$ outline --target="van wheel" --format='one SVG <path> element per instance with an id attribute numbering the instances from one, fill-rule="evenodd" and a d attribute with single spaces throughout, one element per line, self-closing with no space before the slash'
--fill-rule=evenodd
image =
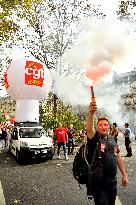
<path id="1" fill-rule="evenodd" d="M 20 162 L 20 155 L 18 150 L 16 150 L 16 161 L 19 162 Z"/>

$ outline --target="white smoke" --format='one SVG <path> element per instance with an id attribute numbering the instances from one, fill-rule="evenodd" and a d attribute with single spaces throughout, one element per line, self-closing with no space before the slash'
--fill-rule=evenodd
<path id="1" fill-rule="evenodd" d="M 109 118 L 111 122 L 115 122 L 120 126 L 122 126 L 123 120 L 125 123 L 126 119 L 127 121 L 125 111 L 125 106 L 123 109 L 123 104 L 121 96 L 123 92 L 124 93 L 127 92 L 126 87 L 123 88 L 123 89 L 120 87 L 115 87 L 110 85 L 112 84 L 107 84 L 107 87 L 104 88 L 101 84 L 101 87 L 99 84 L 96 90 L 96 99 L 98 107 L 101 111 L 101 108 L 106 114 Z M 105 85 L 106 87 L 106 84 Z"/>
<path id="2" fill-rule="evenodd" d="M 81 78 L 77 80 L 75 75 L 69 75 L 67 76 L 59 76 L 59 77 L 56 81 L 54 85 L 54 91 L 57 95 L 58 96 L 62 99 L 65 104 L 70 104 L 74 106 L 77 105 L 88 105 L 88 103 L 90 100 L 90 96 L 89 87 L 86 86 L 82 83 Z"/>
<path id="3" fill-rule="evenodd" d="M 69 50 L 62 56 L 62 60 L 66 63 L 69 64 L 78 65 L 79 70 L 84 70 L 91 69 L 94 67 L 100 66 L 102 64 L 109 64 L 109 68 L 114 70 L 118 70 L 118 65 L 127 61 L 130 57 L 130 55 L 132 59 L 132 55 L 135 51 L 136 42 L 132 39 L 132 37 L 125 33 L 124 25 L 122 26 L 121 22 L 117 20 L 113 22 L 114 21 L 104 20 L 99 20 L 92 26 L 92 19 L 90 22 L 90 26 L 88 21 L 86 26 L 84 23 L 84 29 L 86 30 L 81 31 L 77 40 L 70 50 Z M 134 59 L 134 54 L 133 57 Z"/>
<path id="4" fill-rule="evenodd" d="M 63 66 L 67 65 L 71 65 L 71 74 L 66 76 L 59 76 L 55 82 L 54 86 L 54 90 L 57 95 L 65 102 L 75 106 L 78 105 L 88 106 L 90 104 L 90 100 L 91 96 L 89 88 L 83 84 L 83 75 L 88 69 L 93 70 L 93 69 L 101 72 L 106 66 L 109 70 L 109 74 L 112 74 L 112 71 L 116 71 L 118 73 L 124 72 L 132 70 L 136 62 L 135 56 L 136 52 L 136 43 L 135 39 L 131 35 L 131 29 L 129 30 L 128 24 L 126 21 L 125 23 L 118 21 L 99 20 L 97 21 L 93 22 L 91 21 L 89 26 L 89 21 L 83 25 L 84 30 L 80 29 L 80 33 L 78 38 L 70 50 L 69 50 L 62 56 Z M 102 86 L 101 81 L 105 81 L 107 72 L 97 79 L 97 83 L 94 87 L 96 99 L 99 108 L 103 108 L 107 114 L 110 116 L 112 121 L 117 121 L 120 125 L 123 119 L 122 116 L 121 101 L 121 96 L 127 92 L 126 89 L 113 91 L 113 88 L 108 88 L 109 90 L 107 94 L 107 88 L 108 87 L 104 88 L 105 93 L 103 95 L 101 92 Z M 79 76 L 78 79 L 76 75 L 75 70 L 76 70 Z M 74 70 L 72 74 L 72 69 Z"/>

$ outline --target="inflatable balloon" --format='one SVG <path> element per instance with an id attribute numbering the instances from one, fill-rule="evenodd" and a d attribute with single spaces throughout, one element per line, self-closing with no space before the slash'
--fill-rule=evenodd
<path id="1" fill-rule="evenodd" d="M 23 59 L 18 59 L 13 61 L 8 68 L 5 74 L 4 83 L 5 81 L 5 86 L 9 95 L 15 100 L 16 100 L 15 121 L 18 122 L 39 122 L 39 101 L 47 98 L 49 92 L 51 88 L 52 82 L 51 75 L 49 71 L 45 65 L 36 59 L 22 58 Z"/>

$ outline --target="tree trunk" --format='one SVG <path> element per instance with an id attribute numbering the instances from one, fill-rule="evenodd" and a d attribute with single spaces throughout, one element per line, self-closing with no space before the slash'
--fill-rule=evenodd
<path id="1" fill-rule="evenodd" d="M 54 93 L 53 95 L 53 105 L 54 103 L 53 110 L 54 117 L 56 120 L 57 112 L 57 102 L 58 98 Z"/>

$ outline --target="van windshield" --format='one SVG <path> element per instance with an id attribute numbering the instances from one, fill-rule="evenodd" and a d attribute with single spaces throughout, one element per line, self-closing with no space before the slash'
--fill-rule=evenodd
<path id="1" fill-rule="evenodd" d="M 42 134 L 43 136 L 43 134 L 46 135 L 45 131 L 43 129 L 39 128 L 30 128 L 32 127 L 28 128 L 24 127 L 26 128 L 20 128 L 19 131 L 20 138 L 40 138 Z"/>

